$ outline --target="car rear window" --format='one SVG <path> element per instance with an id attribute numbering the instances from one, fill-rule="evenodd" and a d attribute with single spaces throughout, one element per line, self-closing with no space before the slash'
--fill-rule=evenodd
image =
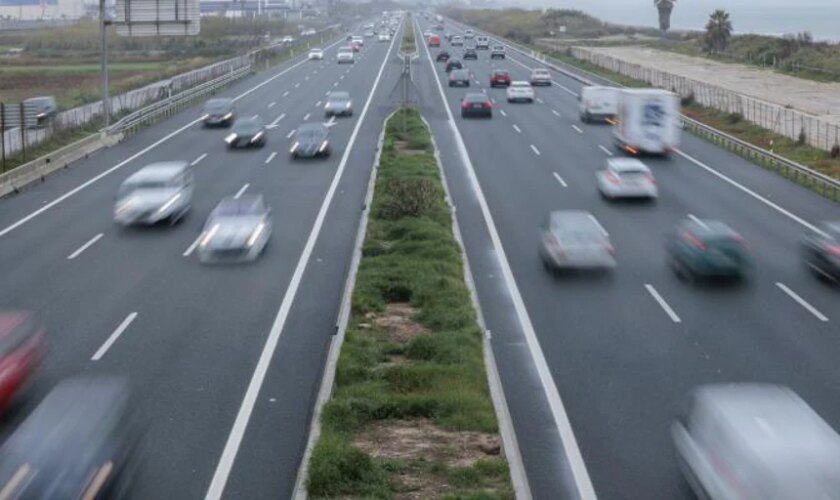
<path id="1" fill-rule="evenodd" d="M 479 102 L 479 103 L 487 101 L 487 97 L 485 95 L 481 94 L 468 94 L 465 96 L 465 100 L 472 103 Z"/>

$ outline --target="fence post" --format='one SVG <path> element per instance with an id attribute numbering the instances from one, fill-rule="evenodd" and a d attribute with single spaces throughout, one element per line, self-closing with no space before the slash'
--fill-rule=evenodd
<path id="1" fill-rule="evenodd" d="M 6 165 L 5 144 L 6 140 L 5 131 L 5 104 L 0 101 L 0 155 L 2 155 L 2 172 L 6 172 Z"/>
<path id="2" fill-rule="evenodd" d="M 23 162 L 26 163 L 26 126 L 25 119 L 24 106 L 22 103 L 18 105 L 20 118 L 21 143 L 23 158 Z"/>

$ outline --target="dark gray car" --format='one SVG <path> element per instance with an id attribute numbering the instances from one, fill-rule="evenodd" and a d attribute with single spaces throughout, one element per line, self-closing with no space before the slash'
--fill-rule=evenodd
<path id="1" fill-rule="evenodd" d="M 54 97 L 50 96 L 40 96 L 27 99 L 23 101 L 25 116 L 26 128 L 39 128 L 47 126 L 58 113 L 58 106 Z"/>
<path id="2" fill-rule="evenodd" d="M 198 253 L 201 263 L 227 261 L 251 261 L 257 259 L 269 241 L 272 230 L 271 210 L 265 203 L 261 195 L 245 195 L 238 197 L 231 196 L 223 199 L 210 214 L 199 241 Z"/>
<path id="3" fill-rule="evenodd" d="M 292 158 L 303 158 L 326 157 L 330 155 L 331 151 L 329 140 L 329 128 L 320 123 L 307 123 L 299 127 L 294 134 L 293 141 L 290 151 Z"/>
<path id="4" fill-rule="evenodd" d="M 55 387 L 8 439 L 0 450 L 0 489 L 3 498 L 28 499 L 99 499 L 128 497 L 131 483 L 138 470 L 139 460 L 137 453 L 140 434 L 129 408 L 128 384 L 123 380 L 115 377 L 91 376 L 65 380 Z"/>
<path id="5" fill-rule="evenodd" d="M 461 102 L 461 114 L 462 118 L 479 117 L 488 118 L 492 118 L 492 104 L 489 97 L 482 93 L 467 93 Z"/>
<path id="6" fill-rule="evenodd" d="M 235 121 L 231 133 L 224 139 L 230 149 L 236 148 L 263 147 L 265 144 L 265 131 L 263 123 L 259 118 L 242 118 Z"/>
<path id="7" fill-rule="evenodd" d="M 840 222 L 825 222 L 818 227 L 823 233 L 812 232 L 804 236 L 802 242 L 803 257 L 806 264 L 816 276 L 822 279 L 836 282 L 840 281 Z"/>
<path id="8" fill-rule="evenodd" d="M 216 126 L 229 127 L 234 123 L 235 117 L 233 100 L 229 98 L 215 98 L 208 100 L 205 104 L 202 119 L 204 125 L 208 127 Z"/>
<path id="9" fill-rule="evenodd" d="M 449 77 L 449 81 L 448 83 L 449 87 L 470 87 L 470 74 L 468 70 L 464 69 L 458 69 L 450 72 Z"/>

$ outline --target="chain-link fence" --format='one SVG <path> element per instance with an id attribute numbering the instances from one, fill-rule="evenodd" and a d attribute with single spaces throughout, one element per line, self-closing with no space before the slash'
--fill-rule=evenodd
<path id="1" fill-rule="evenodd" d="M 840 143 L 840 126 L 808 113 L 741 94 L 710 84 L 663 71 L 658 69 L 624 61 L 611 56 L 593 51 L 583 47 L 571 47 L 571 55 L 577 58 L 637 80 L 646 82 L 656 87 L 672 90 L 684 97 L 692 96 L 698 104 L 729 113 L 738 114 L 745 120 L 794 140 L 804 139 L 806 144 L 828 151 Z"/>

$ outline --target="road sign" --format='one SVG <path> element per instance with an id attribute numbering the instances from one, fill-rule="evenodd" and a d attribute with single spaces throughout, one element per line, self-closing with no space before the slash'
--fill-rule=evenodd
<path id="1" fill-rule="evenodd" d="M 116 27 L 117 34 L 124 36 L 169 36 L 198 35 L 200 28 L 200 9 L 199 0 L 116 0 L 116 16 L 113 23 Z"/>

